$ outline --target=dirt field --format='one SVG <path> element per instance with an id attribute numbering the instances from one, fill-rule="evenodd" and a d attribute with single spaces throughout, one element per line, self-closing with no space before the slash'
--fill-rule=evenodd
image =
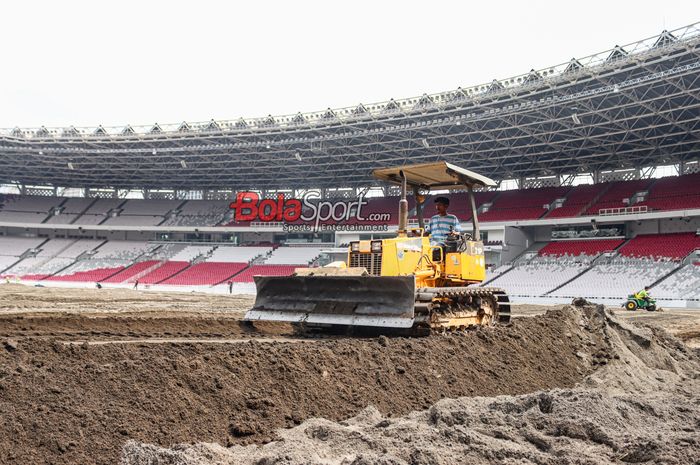
<path id="1" fill-rule="evenodd" d="M 697 353 L 654 329 L 627 327 L 627 319 L 660 325 L 692 345 L 699 345 L 700 312 L 630 313 L 569 309 L 515 306 L 514 313 L 531 318 L 516 318 L 511 325 L 427 338 L 341 338 L 299 339 L 284 325 L 268 325 L 255 332 L 239 321 L 243 311 L 251 305 L 250 297 L 152 293 L 127 290 L 73 290 L 1 285 L 0 298 L 0 463 L 63 464 L 117 464 L 120 460 L 129 465 L 242 463 L 469 463 L 497 463 L 506 459 L 528 463 L 563 463 L 573 447 L 588 447 L 594 462 L 608 461 L 687 463 L 700 450 Z M 498 448 L 479 446 L 487 437 L 499 444 Z M 604 420 L 611 414 L 617 423 L 617 433 Z M 561 414 L 550 416 L 552 401 Z"/>

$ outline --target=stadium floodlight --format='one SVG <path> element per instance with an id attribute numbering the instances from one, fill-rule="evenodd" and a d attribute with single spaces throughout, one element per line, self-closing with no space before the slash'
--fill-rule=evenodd
<path id="1" fill-rule="evenodd" d="M 68 162 L 67 165 L 68 169 L 70 170 L 74 170 L 74 166 L 73 166 L 72 162 Z"/>
<path id="2" fill-rule="evenodd" d="M 294 156 L 298 161 L 302 161 L 302 158 L 299 152 L 297 152 L 299 151 L 295 152 Z"/>
<path id="3" fill-rule="evenodd" d="M 422 138 L 421 141 L 422 145 L 426 148 L 429 148 L 430 146 L 429 142 L 428 142 L 427 138 Z"/>
<path id="4" fill-rule="evenodd" d="M 271 147 L 270 144 L 267 144 L 266 147 L 268 149 L 272 148 Z"/>
<path id="5" fill-rule="evenodd" d="M 620 92 L 620 86 L 616 84 L 613 87 L 613 91 L 616 92 Z"/>
<path id="6" fill-rule="evenodd" d="M 38 154 L 41 155 L 43 155 L 43 151 L 41 150 L 39 150 Z"/>
<path id="7" fill-rule="evenodd" d="M 577 114 L 575 113 L 574 112 L 571 116 L 572 119 L 575 124 L 580 125 L 581 123 L 581 122 Z"/>
<path id="8" fill-rule="evenodd" d="M 183 169 L 187 169 L 188 167 L 186 161 L 183 159 L 181 159 L 180 162 L 180 164 Z"/>
<path id="9" fill-rule="evenodd" d="M 153 148 L 152 153 L 154 155 L 158 154 L 157 153 L 157 152 L 156 148 Z"/>

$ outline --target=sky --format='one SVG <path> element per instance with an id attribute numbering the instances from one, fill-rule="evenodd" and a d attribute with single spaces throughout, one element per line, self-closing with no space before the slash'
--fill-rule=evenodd
<path id="1" fill-rule="evenodd" d="M 140 1 L 23 1 L 6 2 L 2 7 L 0 87 L 0 128 L 39 127 L 146 125 L 281 115 L 357 105 L 455 89 L 505 78 L 591 54 L 700 21 L 700 2 L 671 0 L 505 1 L 342 1 Z"/>

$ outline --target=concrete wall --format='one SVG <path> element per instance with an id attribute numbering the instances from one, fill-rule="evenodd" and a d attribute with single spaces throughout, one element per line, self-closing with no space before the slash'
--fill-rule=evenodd
<path id="1" fill-rule="evenodd" d="M 504 233 L 504 247 L 501 258 L 500 263 L 508 263 L 523 252 L 534 243 L 537 233 L 534 228 L 519 228 L 506 226 Z"/>

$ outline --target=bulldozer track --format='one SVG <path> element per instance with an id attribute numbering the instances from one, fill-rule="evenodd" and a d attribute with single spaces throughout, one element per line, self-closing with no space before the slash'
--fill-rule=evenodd
<path id="1" fill-rule="evenodd" d="M 492 323 L 506 324 L 510 322 L 511 314 L 510 302 L 508 296 L 504 290 L 500 288 L 490 287 L 433 287 L 429 288 L 419 288 L 416 292 L 416 312 L 430 313 L 435 307 L 435 302 L 444 299 L 455 299 L 475 296 L 483 298 L 488 298 L 495 307 L 495 318 Z M 450 329 L 462 329 L 461 326 L 457 328 L 447 328 Z"/>

